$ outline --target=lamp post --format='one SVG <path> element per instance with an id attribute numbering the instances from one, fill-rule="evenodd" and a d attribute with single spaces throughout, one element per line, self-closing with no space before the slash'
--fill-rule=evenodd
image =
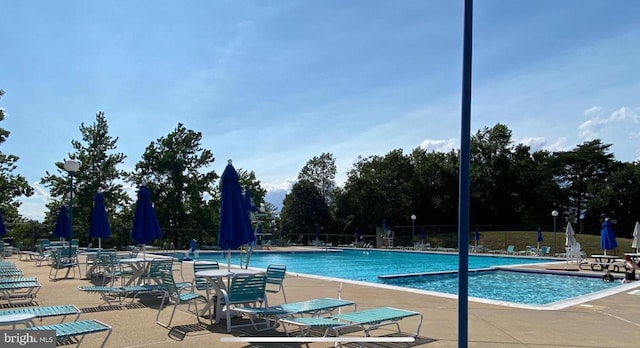
<path id="1" fill-rule="evenodd" d="M 411 215 L 412 225 L 412 236 L 411 245 L 413 245 L 415 237 L 415 225 L 416 215 Z"/>
<path id="2" fill-rule="evenodd" d="M 554 225 L 554 257 L 557 253 L 557 248 L 556 250 L 557 244 L 556 238 L 557 230 L 557 224 L 556 226 L 557 217 L 559 214 L 557 210 L 553 210 L 551 213 L 552 217 L 553 215 Z"/>
<path id="3" fill-rule="evenodd" d="M 64 168 L 69 174 L 69 197 L 70 201 L 69 206 L 70 231 L 69 236 L 69 258 L 73 257 L 72 256 L 72 247 L 71 242 L 72 238 L 73 210 L 73 177 L 76 172 L 78 172 L 80 164 L 78 161 L 71 160 L 67 160 L 64 164 Z"/>

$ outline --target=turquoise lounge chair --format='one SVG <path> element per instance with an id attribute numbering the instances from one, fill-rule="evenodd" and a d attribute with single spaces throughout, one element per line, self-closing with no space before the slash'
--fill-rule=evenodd
<path id="1" fill-rule="evenodd" d="M 353 311 L 356 311 L 356 303 L 352 301 L 332 298 L 320 298 L 309 300 L 283 304 L 278 306 L 264 307 L 246 307 L 236 308 L 235 311 L 248 316 L 252 323 L 254 328 L 258 331 L 272 329 L 278 326 L 278 321 L 283 318 L 306 315 L 307 316 L 316 317 L 322 315 L 329 315 L 337 309 L 350 306 L 353 306 Z M 258 318 L 264 319 L 265 323 L 255 323 Z M 265 328 L 258 328 L 259 324 L 264 324 Z"/>
<path id="2" fill-rule="evenodd" d="M 63 322 L 66 317 L 70 315 L 75 315 L 73 321 L 77 321 L 81 314 L 82 313 L 79 308 L 74 305 L 60 305 L 58 306 L 30 307 L 18 308 L 9 309 L 0 311 L 0 316 L 4 315 L 27 314 L 32 314 L 40 319 L 59 316 L 63 316 L 61 322 Z"/>
<path id="3" fill-rule="evenodd" d="M 285 333 L 290 334 L 287 330 L 287 325 L 293 325 L 299 327 L 303 335 L 307 335 L 309 331 L 314 328 L 325 329 L 325 337 L 332 331 L 336 337 L 340 336 L 341 331 L 348 330 L 355 328 L 362 328 L 366 337 L 370 336 L 371 331 L 384 326 L 395 325 L 397 329 L 397 334 L 403 334 L 399 325 L 399 321 L 409 317 L 418 316 L 419 320 L 416 331 L 411 337 L 418 337 L 423 319 L 423 315 L 418 312 L 388 307 L 378 307 L 366 310 L 340 314 L 329 316 L 331 317 L 293 318 L 280 319 L 280 322 L 284 324 Z"/>
<path id="4" fill-rule="evenodd" d="M 8 283 L 23 282 L 37 282 L 37 277 L 0 277 L 0 284 Z"/>
<path id="5" fill-rule="evenodd" d="M 76 321 L 49 325 L 30 327 L 25 330 L 55 330 L 57 340 L 60 345 L 66 345 L 70 340 L 76 343 L 76 346 L 79 346 L 86 335 L 101 332 L 108 332 L 100 347 L 104 347 L 111 334 L 112 330 L 111 326 L 108 325 L 97 320 L 93 320 Z"/>
<path id="6" fill-rule="evenodd" d="M 34 302 L 37 294 L 41 286 L 38 282 L 13 282 L 9 283 L 0 283 L 0 300 L 6 300 L 10 306 L 16 305 L 16 300 L 25 300 L 20 302 L 30 303 Z"/>

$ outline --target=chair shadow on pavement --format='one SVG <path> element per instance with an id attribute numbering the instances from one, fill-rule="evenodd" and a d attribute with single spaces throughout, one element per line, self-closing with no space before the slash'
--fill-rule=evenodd
<path id="1" fill-rule="evenodd" d="M 181 325 L 177 325 L 170 328 L 168 335 L 170 338 L 178 341 L 182 341 L 186 338 L 188 334 L 192 333 L 211 334 L 211 332 L 206 324 L 202 323 L 195 323 L 193 324 Z"/>

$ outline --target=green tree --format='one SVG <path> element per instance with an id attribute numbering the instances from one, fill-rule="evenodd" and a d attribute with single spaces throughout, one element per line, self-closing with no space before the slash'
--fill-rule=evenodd
<path id="1" fill-rule="evenodd" d="M 414 179 L 412 191 L 417 224 L 455 224 L 457 216 L 458 188 L 458 176 L 459 156 L 454 150 L 447 153 L 437 152 L 427 152 L 421 148 L 415 148 L 410 157 L 414 168 Z"/>
<path id="2" fill-rule="evenodd" d="M 498 124 L 491 128 L 485 128 L 479 131 L 471 139 L 471 221 L 475 224 L 497 224 L 510 225 L 537 224 L 548 219 L 549 212 L 557 207 L 560 200 L 559 193 L 559 187 L 553 179 L 553 175 L 556 168 L 548 152 L 542 151 L 532 154 L 529 146 L 514 143 L 511 138 L 511 131 L 506 125 Z"/>
<path id="3" fill-rule="evenodd" d="M 588 202 L 584 220 L 584 224 L 592 231 L 598 231 L 598 228 L 602 222 L 602 217 L 609 217 L 618 221 L 618 231 L 622 230 L 620 236 L 631 237 L 634 223 L 640 219 L 640 162 L 630 163 L 615 162 L 612 166 L 612 172 L 604 181 L 595 183 L 591 188 L 594 193 L 592 199 Z"/>
<path id="4" fill-rule="evenodd" d="M 611 172 L 611 168 L 614 163 L 613 155 L 609 151 L 611 144 L 604 144 L 598 139 L 579 144 L 573 151 L 562 152 L 556 153 L 555 159 L 559 169 L 555 178 L 557 183 L 563 190 L 568 203 L 563 209 L 567 217 L 572 221 L 577 222 L 575 227 L 577 231 L 582 231 L 582 221 L 585 216 L 590 201 L 593 197 L 598 186 L 607 179 Z"/>
<path id="5" fill-rule="evenodd" d="M 301 238 L 306 234 L 310 234 L 314 233 L 316 228 L 323 229 L 330 225 L 330 216 L 329 209 L 322 195 L 314 184 L 306 180 L 302 180 L 293 185 L 291 192 L 286 195 L 283 201 L 283 207 L 280 216 L 282 225 L 290 235 L 296 235 Z"/>
<path id="6" fill-rule="evenodd" d="M 90 223 L 93 200 L 97 192 L 102 192 L 105 199 L 105 205 L 112 229 L 112 242 L 116 243 L 122 239 L 121 234 L 127 233 L 131 225 L 130 210 L 131 199 L 124 190 L 123 182 L 126 173 L 118 168 L 124 161 L 126 157 L 123 153 L 115 152 L 117 148 L 118 137 L 112 137 L 109 133 L 108 122 L 103 112 L 97 112 L 94 123 L 87 125 L 82 122 L 79 128 L 83 140 L 71 140 L 74 152 L 68 154 L 69 158 L 80 162 L 80 168 L 73 178 L 74 197 L 73 212 L 74 238 L 88 240 L 88 228 Z M 44 221 L 55 223 L 58 208 L 63 204 L 68 205 L 69 175 L 64 168 L 64 161 L 55 163 L 57 174 L 51 174 L 47 171 L 41 182 L 48 187 L 53 200 L 47 204 L 48 212 Z"/>
<path id="7" fill-rule="evenodd" d="M 16 198 L 23 196 L 31 196 L 34 192 L 24 177 L 16 173 L 17 167 L 18 156 L 11 154 L 6 154 L 0 150 L 0 211 L 5 222 L 16 222 L 27 221 L 19 216 L 18 209 L 21 204 Z M 6 141 L 10 134 L 8 130 L 0 127 L 0 146 Z M 5 110 L 0 107 L 0 122 L 5 119 Z M 0 100 L 5 92 L 0 89 Z"/>
<path id="8" fill-rule="evenodd" d="M 298 181 L 306 180 L 314 184 L 327 204 L 331 203 L 336 185 L 335 181 L 336 169 L 335 160 L 332 154 L 328 153 L 322 153 L 319 157 L 316 156 L 309 160 L 301 170 L 298 176 Z"/>
<path id="9" fill-rule="evenodd" d="M 165 237 L 173 242 L 176 247 L 187 246 L 191 231 L 204 229 L 211 230 L 216 226 L 212 210 L 217 207 L 216 203 L 205 204 L 204 195 L 213 192 L 218 175 L 213 171 L 206 170 L 215 160 L 212 152 L 201 147 L 202 133 L 184 128 L 183 124 L 179 123 L 174 131 L 152 143 L 147 147 L 130 178 L 137 185 L 145 183 L 150 189 L 159 222 L 165 233 Z"/>
<path id="10" fill-rule="evenodd" d="M 410 224 L 410 216 L 415 213 L 414 198 L 414 169 L 409 156 L 405 156 L 400 148 L 390 152 L 383 157 L 379 156 L 371 156 L 367 158 L 360 157 L 349 172 L 343 190 L 339 191 L 336 200 L 336 217 L 345 227 L 344 233 L 351 234 L 356 227 L 364 234 L 375 233 L 375 225 L 381 225 L 385 218 L 389 226 Z"/>

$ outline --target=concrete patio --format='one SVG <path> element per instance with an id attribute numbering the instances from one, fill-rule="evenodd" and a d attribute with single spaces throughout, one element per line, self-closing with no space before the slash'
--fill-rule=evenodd
<path id="1" fill-rule="evenodd" d="M 559 310 L 534 310 L 501 306 L 469 301 L 468 339 L 470 347 L 486 348 L 551 347 L 575 348 L 616 347 L 637 347 L 640 343 L 640 290 L 631 288 L 640 286 L 640 282 L 629 287 L 627 291 Z M 231 337 L 264 336 L 285 337 L 281 328 L 274 331 L 256 333 L 251 330 L 234 330 L 231 335 L 226 333 L 224 322 L 216 325 L 197 324 L 196 318 L 185 311 L 178 311 L 174 319 L 173 328 L 169 330 L 155 323 L 155 318 L 160 302 L 156 297 L 146 296 L 123 308 L 104 310 L 100 308 L 103 303 L 99 295 L 78 291 L 77 286 L 90 284 L 90 280 L 78 278 L 53 281 L 48 280 L 49 267 L 44 265 L 37 267 L 33 261 L 19 261 L 16 255 L 6 260 L 14 262 L 28 276 L 36 276 L 42 285 L 36 301 L 42 306 L 74 303 L 84 311 L 80 319 L 94 318 L 111 325 L 114 330 L 106 346 L 110 347 L 304 347 L 304 343 L 249 343 L 245 342 L 223 343 L 220 338 Z M 412 343 L 366 343 L 366 347 L 458 347 L 457 316 L 457 300 L 407 291 L 400 291 L 288 273 L 285 283 L 287 299 L 291 302 L 320 297 L 337 297 L 342 284 L 341 298 L 356 301 L 359 310 L 383 305 L 422 312 L 424 317 L 419 337 Z M 105 335 L 99 333 L 86 336 L 82 347 L 97 347 Z M 416 329 L 417 319 L 409 318 L 400 322 L 403 330 L 409 332 Z M 269 294 L 270 305 L 282 303 L 282 294 Z M 193 276 L 190 267 L 184 267 L 183 279 L 190 281 Z M 333 347 L 332 343 L 310 343 L 309 347 Z M 53 318 L 35 324 L 54 323 L 60 321 Z M 384 334 L 384 330 L 376 330 L 374 335 Z M 353 342 L 346 347 L 357 347 Z M 180 280 L 180 275 L 176 272 L 175 276 Z"/>

